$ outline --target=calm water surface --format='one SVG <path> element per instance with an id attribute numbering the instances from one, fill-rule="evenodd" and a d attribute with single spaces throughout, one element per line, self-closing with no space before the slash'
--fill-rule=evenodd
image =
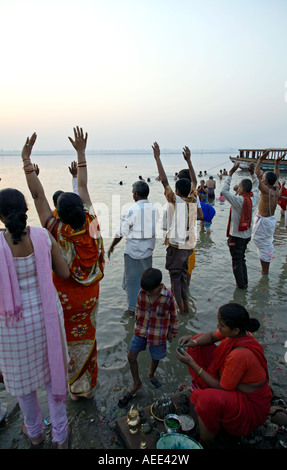
<path id="1" fill-rule="evenodd" d="M 250 241 L 247 253 L 249 288 L 243 292 L 236 288 L 231 266 L 231 260 L 225 236 L 230 204 L 215 200 L 216 215 L 213 221 L 211 235 L 207 234 L 198 227 L 198 239 L 196 249 L 196 263 L 190 286 L 190 302 L 192 313 L 180 317 L 180 327 L 179 336 L 217 329 L 217 308 L 226 302 L 233 301 L 243 304 L 251 314 L 261 322 L 261 328 L 255 335 L 263 345 L 268 360 L 271 383 L 275 393 L 286 398 L 287 370 L 285 356 L 287 349 L 286 301 L 287 297 L 287 232 L 278 207 L 274 246 L 275 250 L 268 277 L 262 277 L 259 260 L 254 245 Z M 124 239 L 116 247 L 111 260 L 106 260 L 105 276 L 100 286 L 100 303 L 97 328 L 99 374 L 96 400 L 99 406 L 114 406 L 131 383 L 131 377 L 127 360 L 128 347 L 133 333 L 133 318 L 124 312 L 127 307 L 125 294 L 122 287 Z M 122 213 L 132 202 L 131 184 L 141 175 L 145 178 L 151 177 L 149 200 L 162 207 L 165 203 L 162 184 L 155 180 L 157 173 L 153 155 L 88 155 L 89 190 L 100 220 L 106 252 L 109 247 Z M 168 347 L 167 357 L 160 363 L 157 375 L 164 385 L 159 389 L 154 389 L 147 378 L 150 361 L 149 351 L 139 354 L 139 365 L 144 387 L 138 394 L 138 402 L 147 404 L 164 392 L 173 393 L 181 382 L 189 383 L 189 375 L 185 366 L 177 361 L 175 355 L 176 339 Z M 52 194 L 58 189 L 71 192 L 71 176 L 67 168 L 76 155 L 35 156 L 32 160 L 40 166 L 40 178 L 52 208 Z M 25 194 L 29 208 L 29 225 L 40 225 L 26 182 L 19 156 L 0 157 L 1 165 L 1 187 L 15 187 Z M 220 196 L 220 182 L 217 175 L 220 169 L 232 167 L 228 154 L 195 154 L 192 159 L 196 172 L 207 170 L 209 175 L 213 175 L 217 183 L 216 198 Z M 175 155 L 161 155 L 171 186 L 174 185 L 173 174 L 186 166 L 181 154 Z M 165 249 L 162 238 L 158 237 L 153 258 L 153 266 L 162 270 L 164 283 L 170 288 L 169 276 L 165 268 Z M 238 169 L 233 178 L 234 184 L 247 175 Z"/>

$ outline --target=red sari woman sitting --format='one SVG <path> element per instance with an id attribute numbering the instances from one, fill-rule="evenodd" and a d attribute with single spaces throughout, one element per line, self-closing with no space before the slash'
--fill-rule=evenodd
<path id="1" fill-rule="evenodd" d="M 183 336 L 178 342 L 188 351 L 177 352 L 177 359 L 187 365 L 192 378 L 192 391 L 190 400 L 194 405 L 199 421 L 200 440 L 205 447 L 209 446 L 221 428 L 232 435 L 247 435 L 263 424 L 269 413 L 272 395 L 269 385 L 267 363 L 262 347 L 251 333 L 257 331 L 260 326 L 258 320 L 251 318 L 244 307 L 235 303 L 229 303 L 219 308 L 218 315 L 218 330 L 192 337 Z M 219 346 L 214 345 L 220 340 Z"/>

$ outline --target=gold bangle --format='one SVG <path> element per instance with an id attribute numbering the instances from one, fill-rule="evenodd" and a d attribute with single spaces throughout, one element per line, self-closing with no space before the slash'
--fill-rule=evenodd
<path id="1" fill-rule="evenodd" d="M 197 374 L 199 377 L 201 374 L 203 369 L 201 368 L 203 367 L 201 367 Z"/>
<path id="2" fill-rule="evenodd" d="M 195 339 L 191 339 L 194 341 L 196 347 L 197 345 L 198 347 L 197 341 Z"/>

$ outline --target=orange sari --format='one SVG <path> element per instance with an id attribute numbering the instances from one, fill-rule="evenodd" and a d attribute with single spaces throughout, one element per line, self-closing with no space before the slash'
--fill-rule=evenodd
<path id="1" fill-rule="evenodd" d="M 68 383 L 71 393 L 82 396 L 90 395 L 97 383 L 98 367 L 97 363 L 96 318 L 98 309 L 99 289 L 99 283 L 104 274 L 104 249 L 97 218 L 91 207 L 85 206 L 86 218 L 85 227 L 80 231 L 76 232 L 68 225 L 62 223 L 59 219 L 55 219 L 49 230 L 57 241 L 63 256 L 69 266 L 71 275 L 68 279 L 63 279 L 53 274 L 54 282 L 63 308 L 66 334 L 69 354 L 68 375 Z"/>

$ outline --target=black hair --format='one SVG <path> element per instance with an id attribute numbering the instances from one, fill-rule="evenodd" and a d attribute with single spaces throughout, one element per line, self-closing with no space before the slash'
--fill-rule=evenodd
<path id="1" fill-rule="evenodd" d="M 26 227 L 27 221 L 27 217 L 26 213 L 28 209 L 27 206 L 24 195 L 16 189 L 7 188 L 0 191 L 0 214 L 5 217 L 5 226 L 11 234 L 14 245 L 18 244 L 21 240 L 22 235 L 27 235 L 24 231 Z"/>
<path id="2" fill-rule="evenodd" d="M 141 280 L 141 288 L 146 291 L 151 291 L 157 288 L 161 284 L 162 280 L 162 273 L 159 269 L 153 268 L 148 268 L 143 272 Z"/>
<path id="3" fill-rule="evenodd" d="M 59 217 L 62 222 L 71 226 L 75 230 L 81 229 L 85 222 L 85 213 L 83 204 L 80 196 L 74 193 L 70 192 L 63 192 L 59 197 L 57 202 L 58 212 Z"/>
<path id="4" fill-rule="evenodd" d="M 252 189 L 252 184 L 251 180 L 246 178 L 246 179 L 241 180 L 241 184 L 245 192 L 246 193 L 250 192 Z"/>
<path id="5" fill-rule="evenodd" d="M 269 171 L 265 173 L 265 178 L 268 183 L 270 186 L 274 186 L 275 182 L 277 181 L 277 177 L 276 173 L 272 172 L 273 171 Z"/>
<path id="6" fill-rule="evenodd" d="M 182 171 L 181 169 L 177 175 L 179 179 L 185 178 L 186 179 L 191 180 L 190 175 L 189 169 L 182 169 Z"/>
<path id="7" fill-rule="evenodd" d="M 53 195 L 52 197 L 53 201 L 55 207 L 57 207 L 57 201 L 59 197 L 64 191 L 60 190 L 57 190 Z"/>
<path id="8" fill-rule="evenodd" d="M 144 181 L 141 180 L 136 182 L 132 185 L 135 194 L 136 192 L 140 197 L 145 198 L 147 198 L 149 194 L 149 185 Z"/>
<path id="9" fill-rule="evenodd" d="M 252 333 L 257 331 L 260 327 L 260 322 L 254 318 L 250 318 L 249 314 L 245 308 L 241 305 L 236 303 L 229 303 L 220 307 L 218 311 L 222 319 L 227 326 L 231 329 L 239 328 L 242 333 L 248 331 Z"/>
<path id="10" fill-rule="evenodd" d="M 186 178 L 182 178 L 178 180 L 177 179 L 175 186 L 176 188 L 180 193 L 183 197 L 188 197 L 189 193 L 190 195 L 191 187 L 191 181 Z"/>

